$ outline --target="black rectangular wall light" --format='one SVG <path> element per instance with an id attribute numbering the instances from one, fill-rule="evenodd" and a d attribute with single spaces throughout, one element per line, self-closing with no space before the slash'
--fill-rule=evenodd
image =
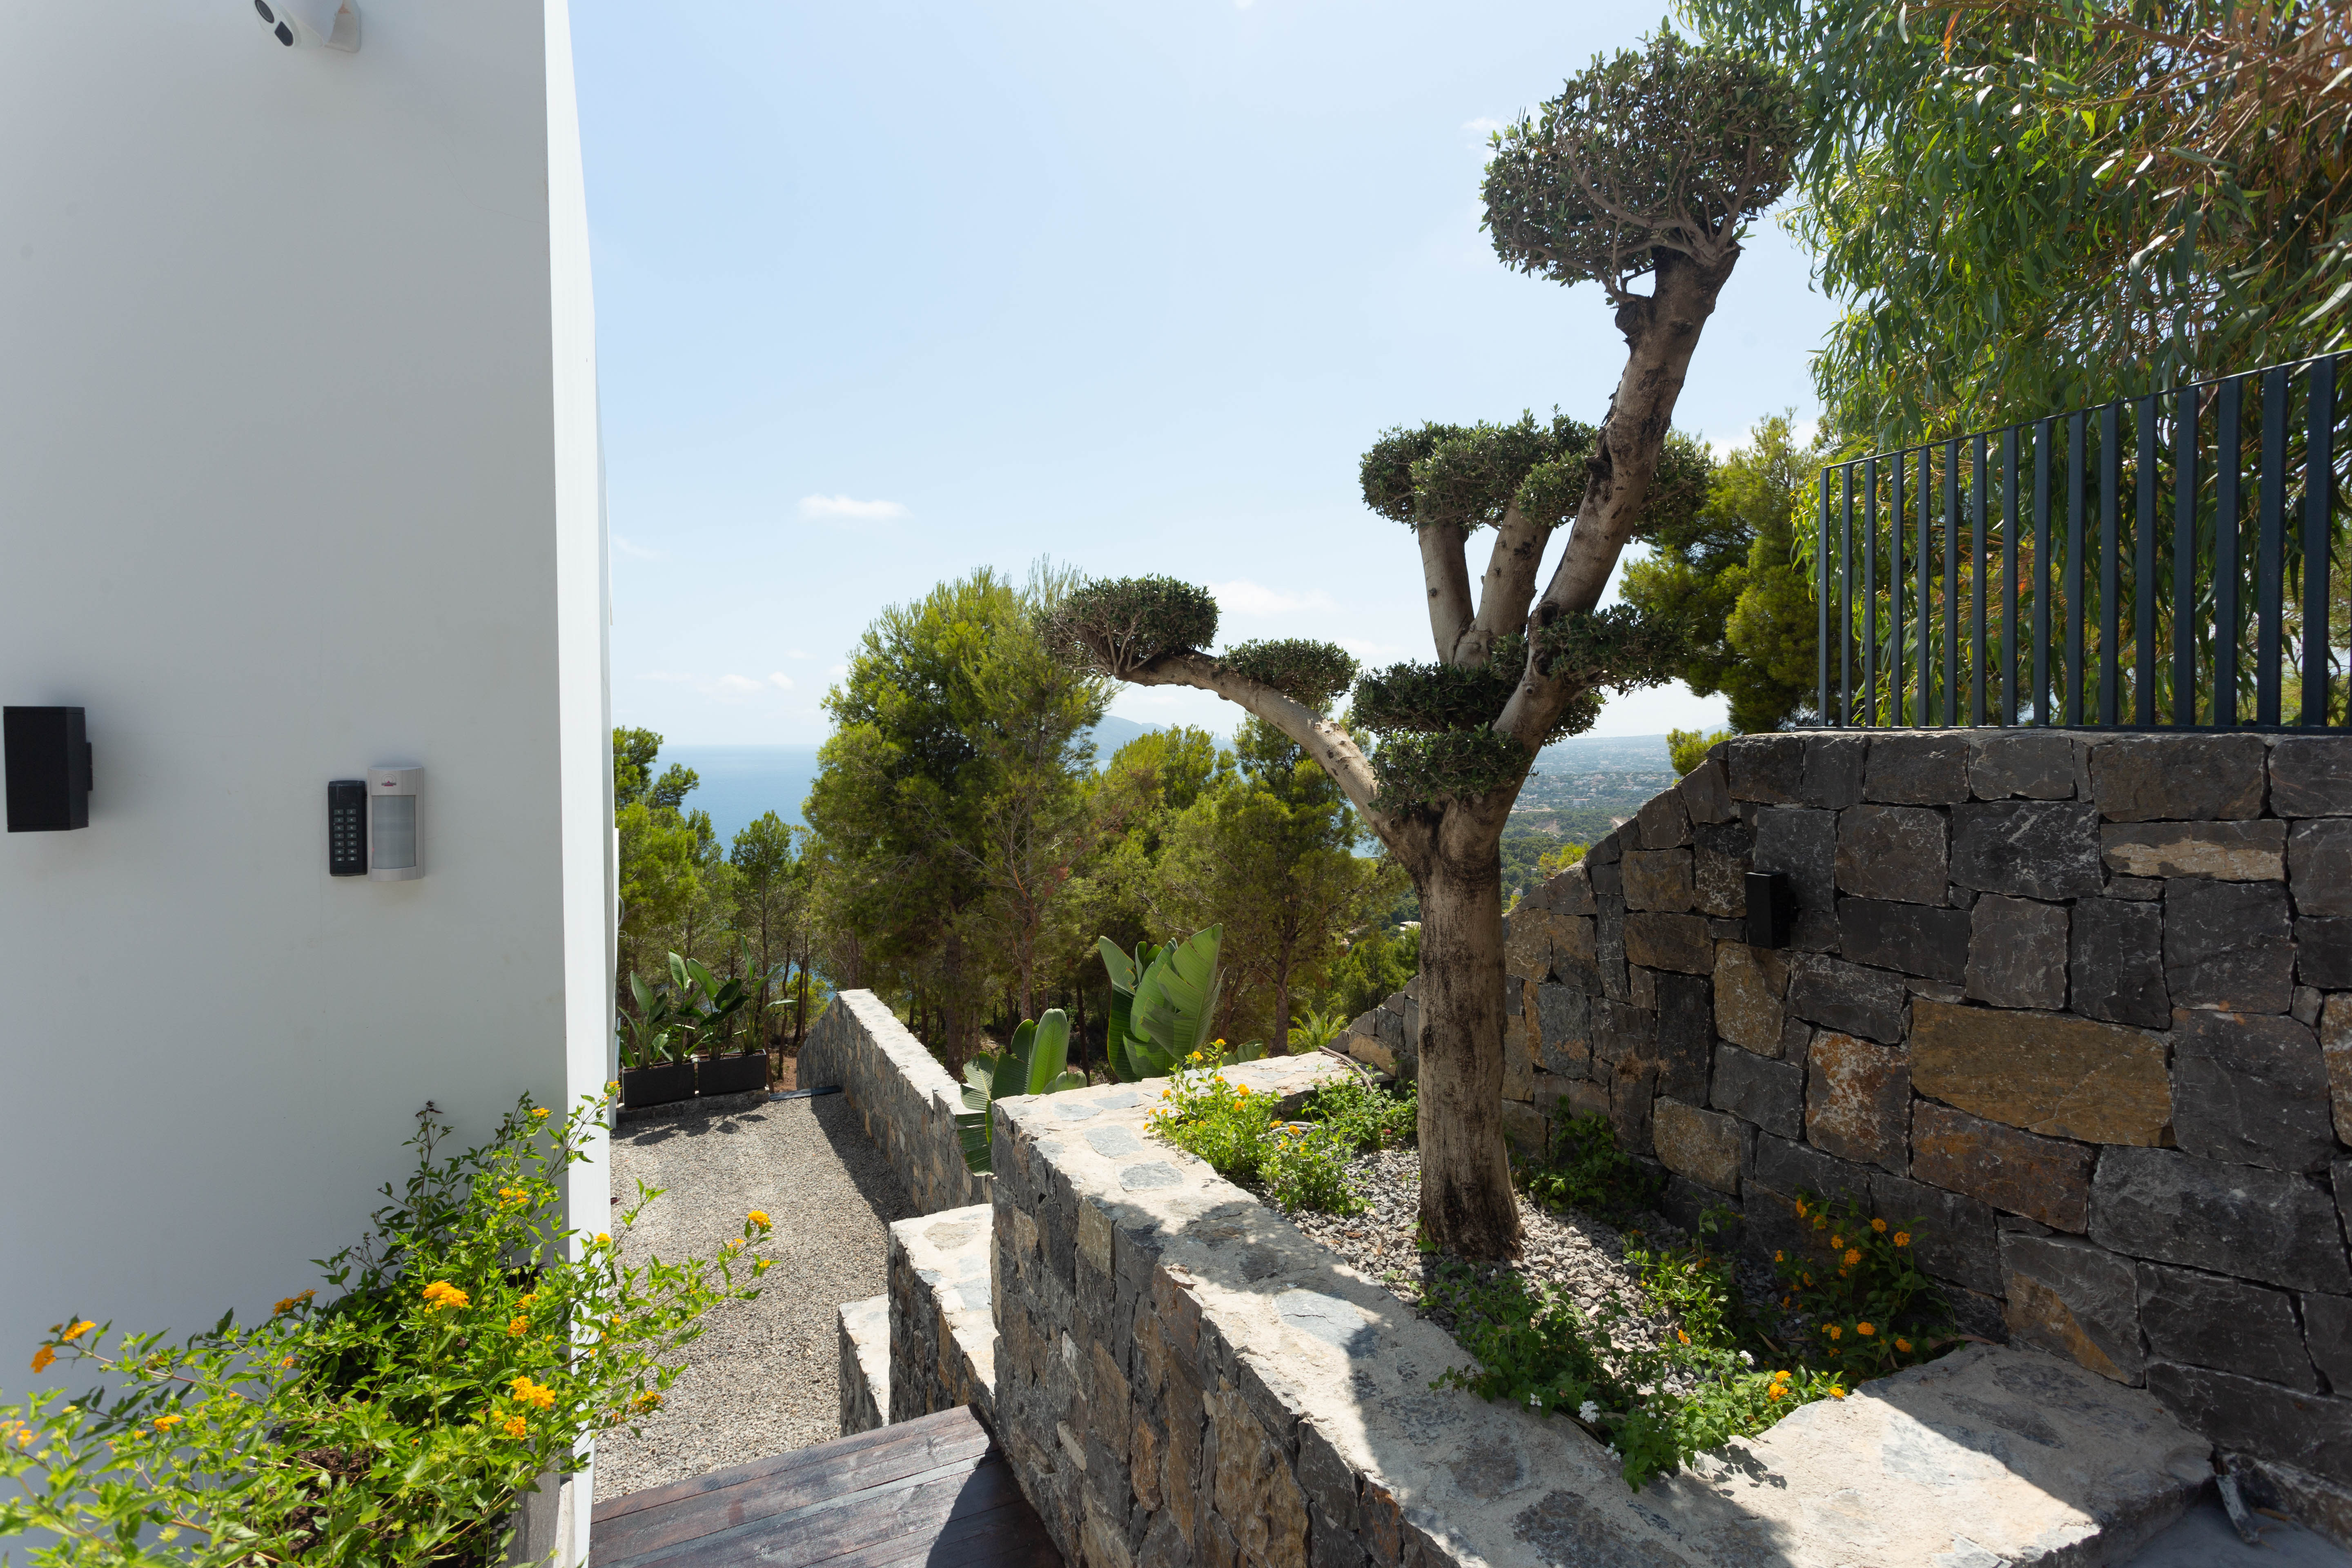
<path id="1" fill-rule="evenodd" d="M 86 827 L 92 771 L 90 746 L 86 739 L 85 710 L 79 707 L 7 707 L 0 710 L 0 737 L 5 739 L 6 826 L 9 832 L 70 830 Z"/>
<path id="2" fill-rule="evenodd" d="M 1777 950 L 1789 945 L 1797 911 L 1792 881 L 1786 873 L 1749 871 L 1745 876 L 1746 909 L 1746 942 L 1752 946 Z"/>

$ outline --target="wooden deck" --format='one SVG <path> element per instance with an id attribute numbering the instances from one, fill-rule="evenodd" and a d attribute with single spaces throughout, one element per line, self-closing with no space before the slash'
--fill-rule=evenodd
<path id="1" fill-rule="evenodd" d="M 681 1568 L 756 1563 L 776 1568 L 879 1568 L 885 1564 L 928 1564 L 934 1568 L 1060 1568 L 1061 1560 L 984 1427 L 966 1407 L 598 1503 L 593 1510 L 589 1568 L 634 1568 L 658 1563 Z"/>

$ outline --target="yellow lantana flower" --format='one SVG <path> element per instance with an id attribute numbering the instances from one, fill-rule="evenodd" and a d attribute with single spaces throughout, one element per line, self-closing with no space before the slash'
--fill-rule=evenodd
<path id="1" fill-rule="evenodd" d="M 515 1415 L 507 1419 L 503 1425 L 503 1429 L 508 1436 L 519 1439 L 524 1437 L 528 1431 L 527 1419 L 520 1415 Z"/>
<path id="2" fill-rule="evenodd" d="M 75 1341 L 97 1326 L 92 1320 L 80 1320 L 65 1328 L 61 1334 L 61 1339 L 66 1342 Z"/>
<path id="3" fill-rule="evenodd" d="M 554 1392 L 546 1385 L 536 1383 L 526 1374 L 520 1374 L 511 1381 L 510 1387 L 514 1398 L 520 1403 L 534 1405 L 541 1409 L 551 1409 L 554 1402 Z"/>
<path id="4" fill-rule="evenodd" d="M 528 1333 L 530 1324 L 529 1317 L 525 1315 L 518 1315 L 511 1319 L 508 1327 L 508 1332 L 512 1337 L 520 1337 Z"/>
<path id="5" fill-rule="evenodd" d="M 534 1108 L 531 1112 L 534 1119 L 545 1119 L 551 1113 L 548 1108 Z"/>
<path id="6" fill-rule="evenodd" d="M 1907 1247 L 1910 1242 L 1910 1234 L 1906 1231 L 1899 1231 L 1894 1234 L 1893 1241 L 1896 1247 Z"/>
<path id="7" fill-rule="evenodd" d="M 158 1433 L 166 1431 L 184 1421 L 185 1415 L 175 1413 L 157 1416 L 152 1423 L 153 1427 Z"/>
<path id="8" fill-rule="evenodd" d="M 1872 1228 L 1875 1232 L 1883 1234 L 1887 1230 L 1887 1222 L 1883 1218 L 1874 1218 L 1871 1222 Z"/>
<path id="9" fill-rule="evenodd" d="M 1848 1248 L 1844 1254 L 1843 1260 L 1846 1268 L 1851 1268 L 1857 1266 L 1861 1260 L 1861 1254 L 1858 1248 Z"/>
<path id="10" fill-rule="evenodd" d="M 1859 1334 L 1866 1337 L 1874 1335 L 1876 1331 L 1874 1325 L 1866 1321 L 1857 1324 L 1856 1331 Z"/>
<path id="11" fill-rule="evenodd" d="M 32 1373 L 38 1373 L 45 1372 L 57 1359 L 56 1353 L 53 1348 L 45 1344 L 37 1349 L 35 1356 L 30 1363 Z"/>
<path id="12" fill-rule="evenodd" d="M 771 1227 L 770 1216 L 762 1210 L 755 1209 L 749 1212 L 748 1218 L 751 1223 L 763 1229 Z"/>
<path id="13" fill-rule="evenodd" d="M 436 1280 L 429 1283 L 424 1288 L 423 1298 L 429 1310 L 461 1309 L 471 1304 L 467 1293 L 444 1280 Z"/>
<path id="14" fill-rule="evenodd" d="M 1842 1338 L 1843 1331 L 1839 1325 L 1832 1324 L 1827 1327 L 1826 1331 L 1829 1338 L 1833 1342 Z"/>

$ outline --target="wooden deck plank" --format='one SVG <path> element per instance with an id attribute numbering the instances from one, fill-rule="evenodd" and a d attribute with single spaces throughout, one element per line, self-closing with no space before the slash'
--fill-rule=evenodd
<path id="1" fill-rule="evenodd" d="M 877 1474 L 902 1458 L 909 1460 L 907 1474 L 946 1461 L 951 1451 L 971 1444 L 976 1454 L 988 1443 L 987 1432 L 969 1408 L 961 1407 L 778 1456 L 728 1468 L 661 1487 L 644 1489 L 594 1504 L 591 1522 L 598 1526 L 639 1511 L 669 1506 L 761 1479 L 791 1479 L 820 1495 L 850 1473 Z"/>
<path id="2" fill-rule="evenodd" d="M 590 1568 L 716 1568 L 756 1563 L 780 1568 L 887 1568 L 921 1563 L 953 1563 L 958 1568 L 1060 1568 L 1060 1560 L 1004 1459 L 970 1411 L 961 1409 L 611 1500 L 594 1509 Z"/>

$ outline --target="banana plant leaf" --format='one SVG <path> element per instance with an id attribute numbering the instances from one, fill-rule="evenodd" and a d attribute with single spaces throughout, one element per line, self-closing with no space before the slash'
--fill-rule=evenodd
<path id="1" fill-rule="evenodd" d="M 955 1116 L 961 1148 L 969 1169 L 977 1173 L 987 1173 L 992 1170 L 992 1141 L 989 1113 L 984 1107 L 979 1110 L 959 1113 Z M 967 1090 L 968 1104 L 971 1092 Z"/>
<path id="2" fill-rule="evenodd" d="M 1214 1016 L 1223 975 L 1218 963 L 1222 936 L 1222 925 L 1204 929 L 1187 941 L 1164 947 L 1139 977 L 1132 1005 L 1127 1054 L 1140 1077 L 1163 1077 L 1179 1069 L 1187 1057 L 1202 1047 Z"/>
<path id="3" fill-rule="evenodd" d="M 1016 1028 L 1010 1045 L 994 1057 L 990 1090 L 992 1098 L 1005 1098 L 1030 1092 L 1027 1087 L 1027 1061 L 1037 1034 L 1037 1025 L 1033 1021 L 1024 1020 Z"/>
<path id="4" fill-rule="evenodd" d="M 1054 1092 L 1058 1082 L 1069 1075 L 1065 1072 L 1070 1033 L 1069 1020 L 1064 1009 L 1049 1009 L 1033 1026 L 1025 1022 L 1022 1027 L 1032 1035 L 1026 1049 L 1022 1052 L 1025 1071 L 1025 1082 L 1015 1093 L 1040 1094 Z"/>

